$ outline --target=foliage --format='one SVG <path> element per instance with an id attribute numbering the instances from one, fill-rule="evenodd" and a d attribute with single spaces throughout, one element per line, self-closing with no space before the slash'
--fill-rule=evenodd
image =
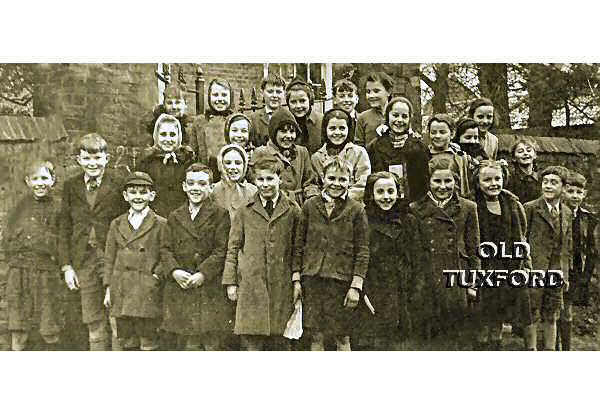
<path id="1" fill-rule="evenodd" d="M 33 84 L 34 64 L 0 64 L 0 115 L 33 115 Z"/>

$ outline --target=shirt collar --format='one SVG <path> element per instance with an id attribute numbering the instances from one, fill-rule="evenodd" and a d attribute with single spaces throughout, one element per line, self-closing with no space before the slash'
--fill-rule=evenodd
<path id="1" fill-rule="evenodd" d="M 560 202 L 556 203 L 557 204 L 553 206 L 547 202 L 546 203 L 546 204 L 550 213 L 552 213 L 552 211 L 553 207 L 556 211 L 560 212 Z"/>
<path id="2" fill-rule="evenodd" d="M 279 197 L 279 193 L 278 191 L 273 199 L 271 199 L 273 202 L 273 206 L 275 207 L 278 201 Z M 264 208 L 265 207 L 266 207 L 268 200 L 263 198 L 259 193 L 259 197 Z"/>
<path id="3" fill-rule="evenodd" d="M 94 179 L 99 184 L 101 184 L 103 176 L 103 172 L 100 176 L 94 178 L 87 176 L 89 175 L 84 174 L 84 181 L 86 185 L 88 184 L 90 180 Z"/>
<path id="4" fill-rule="evenodd" d="M 146 217 L 150 210 L 149 206 L 146 206 L 142 211 L 138 212 L 137 212 L 130 208 L 129 211 L 129 218 L 133 217 L 135 215 L 141 215 L 143 219 L 144 218 Z"/>
<path id="5" fill-rule="evenodd" d="M 450 196 L 450 197 L 446 199 L 441 201 L 436 199 L 430 190 L 429 192 L 427 193 L 430 198 L 439 208 L 443 208 L 449 203 L 453 196 Z"/>
<path id="6" fill-rule="evenodd" d="M 324 202 L 331 203 L 333 202 L 337 199 L 332 198 L 326 191 L 324 188 L 321 192 L 322 198 L 326 201 Z M 341 199 L 344 200 L 346 199 L 348 192 L 347 190 L 343 195 L 340 196 Z"/>
<path id="7" fill-rule="evenodd" d="M 267 114 L 271 114 L 271 116 L 274 112 L 273 108 L 272 110 L 268 105 L 265 105 L 265 113 Z"/>

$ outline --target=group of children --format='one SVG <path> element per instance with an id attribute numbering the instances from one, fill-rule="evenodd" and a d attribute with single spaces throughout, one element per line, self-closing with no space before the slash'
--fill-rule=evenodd
<path id="1" fill-rule="evenodd" d="M 600 227 L 595 216 L 580 206 L 587 192 L 584 176 L 556 165 L 537 172 L 535 144 L 520 139 L 511 150 L 514 169 L 509 175 L 505 163 L 497 161 L 498 140 L 494 133 L 494 105 L 487 99 L 477 99 L 458 123 L 446 114 L 432 115 L 427 124 L 428 143 L 410 127 L 414 109 L 408 99 L 393 95 L 394 81 L 383 72 L 366 75 L 365 92 L 370 109 L 357 115 L 358 89 L 347 78 L 334 83 L 335 107 L 322 115 L 315 108 L 312 87 L 298 76 L 287 85 L 280 77 L 269 73 L 261 83 L 264 107 L 251 115 L 233 112 L 231 84 L 219 77 L 208 85 L 209 111 L 193 119 L 186 115 L 184 91 L 171 86 L 152 127 L 153 143 L 133 173 L 123 179 L 106 167 L 110 158 L 106 141 L 97 134 L 88 134 L 79 141 L 77 160 L 83 171 L 65 182 L 61 202 L 51 195 L 56 175 L 50 162 L 33 163 L 25 180 L 32 191 L 9 215 L 3 247 L 9 256 L 7 295 L 13 351 L 28 348 L 28 334 L 38 332 L 48 348 L 107 350 L 111 348 L 148 350 L 295 349 L 502 349 L 502 323 L 522 324 L 525 349 L 537 349 L 537 323 L 543 328 L 545 349 L 569 349 L 573 306 L 588 302 L 588 287 L 600 247 Z M 480 269 L 562 269 L 566 282 L 561 289 L 446 288 L 443 269 L 475 270 Z M 479 260 L 476 250 L 482 241 L 507 242 L 529 241 L 532 253 L 524 260 Z M 304 333 L 298 344 L 283 336 L 295 310 L 301 306 Z M 87 345 L 78 349 L 72 332 L 86 326 Z M 69 291 L 61 297 L 62 279 Z"/>

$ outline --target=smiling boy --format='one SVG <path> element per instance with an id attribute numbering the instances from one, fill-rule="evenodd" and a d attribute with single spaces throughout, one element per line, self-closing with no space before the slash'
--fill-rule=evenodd
<path id="1" fill-rule="evenodd" d="M 149 206 L 155 197 L 152 178 L 147 174 L 142 172 L 134 172 L 127 177 L 124 187 L 123 197 L 130 207 L 128 212 L 116 218 L 111 224 L 106 241 L 105 258 L 104 284 L 106 288 L 105 293 L 104 305 L 110 309 L 111 315 L 116 318 L 117 337 L 121 342 L 123 348 L 127 348 L 128 343 L 139 343 L 140 350 L 157 350 L 159 344 L 157 331 L 162 311 L 160 302 L 159 281 L 155 271 L 160 262 L 160 247 L 163 230 L 167 220 L 152 211 Z"/>
<path id="2" fill-rule="evenodd" d="M 262 108 L 251 115 L 251 123 L 255 130 L 254 143 L 255 147 L 265 145 L 269 139 L 269 122 L 274 112 L 279 109 L 284 102 L 285 98 L 285 82 L 278 74 L 270 73 L 262 79 L 260 86 L 264 108 Z"/>

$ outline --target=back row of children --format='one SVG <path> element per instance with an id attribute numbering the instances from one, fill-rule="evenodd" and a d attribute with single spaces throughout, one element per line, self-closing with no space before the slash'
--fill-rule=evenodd
<path id="1" fill-rule="evenodd" d="M 65 182 L 56 250 L 68 288 L 78 294 L 91 349 L 108 349 L 110 332 L 103 304 L 110 307 L 115 331 L 124 347 L 206 349 L 226 348 L 234 342 L 228 333 L 233 329 L 248 349 L 288 347 L 281 334 L 298 298 L 304 302 L 304 324 L 313 349 L 323 349 L 326 337 L 335 341 L 338 349 L 350 349 L 350 337 L 369 348 L 390 348 L 413 327 L 418 337 L 439 336 L 442 344 L 462 348 L 450 335 L 469 337 L 473 314 L 466 311 L 467 292 L 441 288 L 441 270 L 453 265 L 475 270 L 481 266 L 475 252 L 481 238 L 516 240 L 531 235 L 552 242 L 533 246 L 534 261 L 555 266 L 568 259 L 570 238 L 568 208 L 558 210 L 564 219 L 552 240 L 541 226 L 532 233 L 534 219 L 522 218 L 522 207 L 515 196 L 502 189 L 507 179 L 498 162 L 482 160 L 495 157 L 498 139 L 489 131 L 493 121 L 493 105 L 487 99 L 476 100 L 471 108 L 474 119 L 459 120 L 457 131 L 447 115 L 434 115 L 427 124 L 431 142 L 428 147 L 410 128 L 412 104 L 403 97 L 389 99 L 393 83 L 384 73 L 367 76 L 367 98 L 372 108 L 355 118 L 356 87 L 347 79 L 335 84 L 339 108 L 328 111 L 322 118 L 314 109 L 310 86 L 297 78 L 283 91 L 283 83 L 269 75 L 263 82 L 266 108 L 252 117 L 228 112 L 231 89 L 214 80 L 210 86 L 211 111 L 193 122 L 191 138 L 214 137 L 199 129 L 207 120 L 222 118 L 224 147 L 197 139 L 198 149 L 206 148 L 205 164 L 198 164 L 194 152 L 186 149 L 179 115 L 160 114 L 153 132 L 154 146 L 135 173 L 121 186 L 106 167 L 109 157 L 106 142 L 95 133 L 82 138 L 77 159 L 84 173 Z M 530 295 L 508 291 L 503 301 L 482 291 L 477 297 L 482 306 L 477 318 L 478 342 L 498 341 L 498 325 L 512 317 L 502 314 L 516 303 L 528 326 L 527 347 L 535 346 L 533 318 L 524 318 L 533 309 Z M 580 196 L 586 182 L 557 168 L 541 173 L 542 185 L 556 181 L 561 190 L 545 190 L 538 201 L 550 205 L 566 186 L 565 198 Z M 54 177 L 51 166 L 37 165 L 28 177 L 34 200 L 44 198 Z M 589 265 L 581 268 L 582 283 L 588 280 L 598 244 L 592 243 L 595 220 L 591 218 L 579 247 Z M 518 142 L 513 152 L 515 165 L 527 176 L 532 176 L 535 153 L 529 143 Z M 11 286 L 20 300 L 11 316 L 38 315 L 40 303 L 27 298 L 22 279 Z M 551 294 L 536 303 L 552 341 L 551 315 L 563 308 L 562 295 Z M 22 332 L 32 329 L 22 322 L 12 325 L 14 349 L 24 348 Z M 536 249 L 551 248 L 559 243 L 554 259 L 536 261 Z M 356 141 L 363 131 L 368 150 L 351 142 L 356 123 Z M 17 254 L 28 253 L 16 235 Z M 251 159 L 253 184 L 245 180 Z M 384 116 L 384 124 L 371 123 L 378 113 Z M 285 92 L 290 110 L 280 105 Z M 313 127 L 321 125 L 318 145 Z M 464 198 L 472 187 L 474 202 Z M 511 224 L 496 224 L 501 216 Z M 213 187 L 214 176 L 222 177 Z M 351 324 L 356 317 L 364 323 Z M 512 227 L 499 232 L 498 226 Z"/>

